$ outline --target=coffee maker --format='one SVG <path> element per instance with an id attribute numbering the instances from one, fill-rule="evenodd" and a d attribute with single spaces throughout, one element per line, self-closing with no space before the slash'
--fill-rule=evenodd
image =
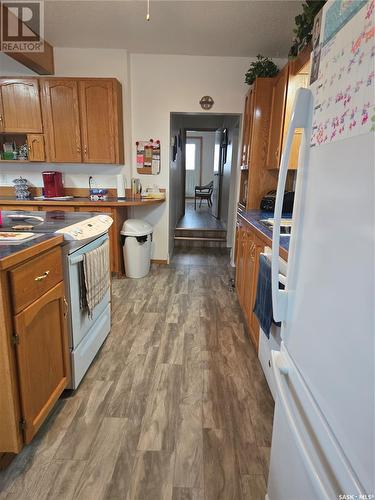
<path id="1" fill-rule="evenodd" d="M 64 196 L 64 189 L 62 179 L 62 173 L 57 171 L 42 171 L 43 185 L 43 197 L 48 198 L 60 197 Z"/>

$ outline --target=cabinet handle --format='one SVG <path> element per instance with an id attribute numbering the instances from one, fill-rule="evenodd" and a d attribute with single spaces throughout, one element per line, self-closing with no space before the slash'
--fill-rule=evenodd
<path id="1" fill-rule="evenodd" d="M 277 148 L 275 152 L 275 156 L 277 160 L 279 153 L 279 148 Z"/>
<path id="2" fill-rule="evenodd" d="M 77 146 L 77 152 L 80 153 L 81 153 L 81 147 L 79 146 Z"/>
<path id="3" fill-rule="evenodd" d="M 0 115 L 0 123 L 4 122 L 3 121 L 3 117 L 1 113 Z"/>
<path id="4" fill-rule="evenodd" d="M 64 317 L 67 317 L 68 315 L 68 303 L 65 297 L 64 298 L 64 305 L 65 309 L 64 313 Z"/>
<path id="5" fill-rule="evenodd" d="M 84 154 L 87 155 L 87 151 L 88 149 L 86 145 L 84 148 Z"/>
<path id="6" fill-rule="evenodd" d="M 28 147 L 28 151 L 31 152 L 32 148 L 30 144 Z"/>
<path id="7" fill-rule="evenodd" d="M 45 279 L 49 275 L 50 271 L 48 270 L 46 271 L 41 275 L 34 278 L 35 281 L 41 281 Z"/>

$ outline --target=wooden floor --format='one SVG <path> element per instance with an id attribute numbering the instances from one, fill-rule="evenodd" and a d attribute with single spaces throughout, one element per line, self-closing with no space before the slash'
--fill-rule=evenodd
<path id="1" fill-rule="evenodd" d="M 171 266 L 154 267 L 149 277 L 137 280 L 116 280 L 113 284 L 113 326 L 112 331 L 79 389 L 72 395 L 59 401 L 54 412 L 33 441 L 0 476 L 0 498 L 15 499 L 61 500 L 80 499 L 199 500 L 203 498 L 213 500 L 264 499 L 272 427 L 273 403 L 254 350 L 247 337 L 236 296 L 228 285 L 231 274 L 226 250 L 192 249 L 175 255 Z"/>
<path id="2" fill-rule="evenodd" d="M 211 213 L 211 210 L 208 206 L 206 201 L 202 201 L 202 205 L 199 209 L 199 200 L 197 203 L 197 207 L 195 211 L 194 204 L 194 200 L 187 199 L 185 205 L 185 215 L 178 221 L 177 225 L 177 229 L 201 229 L 220 230 L 224 230 L 225 228 L 222 222 L 214 217 Z"/>

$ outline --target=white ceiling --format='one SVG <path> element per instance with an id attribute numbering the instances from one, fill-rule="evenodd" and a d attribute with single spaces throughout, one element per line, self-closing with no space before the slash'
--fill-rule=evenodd
<path id="1" fill-rule="evenodd" d="M 45 15 L 46 39 L 56 46 L 65 47 L 121 48 L 137 53 L 146 53 L 251 57 L 259 53 L 273 57 L 285 57 L 288 52 L 293 34 L 294 18 L 301 10 L 301 2 L 292 0 L 270 0 L 228 1 L 172 0 L 166 1 L 150 0 L 151 21 L 145 22 L 146 0 L 45 0 Z"/>

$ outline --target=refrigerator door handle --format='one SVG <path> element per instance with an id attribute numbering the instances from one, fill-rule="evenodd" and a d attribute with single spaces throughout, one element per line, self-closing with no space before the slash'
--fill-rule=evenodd
<path id="1" fill-rule="evenodd" d="M 288 402 L 283 387 L 282 377 L 287 377 L 290 369 L 286 362 L 282 352 L 272 350 L 271 353 L 272 362 L 276 385 L 278 400 L 288 421 L 290 431 L 291 431 L 295 438 L 295 442 L 299 450 L 303 462 L 307 472 L 313 480 L 312 482 L 316 487 L 317 497 L 321 500 L 330 500 L 332 497 L 327 491 L 321 480 L 320 475 L 316 469 L 313 462 L 310 457 L 297 426 L 293 415 L 289 407 Z"/>
<path id="2" fill-rule="evenodd" d="M 275 322 L 284 321 L 286 317 L 287 301 L 287 290 L 279 290 L 279 261 L 280 239 L 280 226 L 281 222 L 283 201 L 288 170 L 289 158 L 295 129 L 300 128 L 304 129 L 308 128 L 310 120 L 310 111 L 313 99 L 312 93 L 309 89 L 299 88 L 296 93 L 291 119 L 288 130 L 285 147 L 281 158 L 274 214 L 274 220 L 272 240 L 272 256 L 271 260 L 272 276 L 272 296 L 273 314 Z"/>

